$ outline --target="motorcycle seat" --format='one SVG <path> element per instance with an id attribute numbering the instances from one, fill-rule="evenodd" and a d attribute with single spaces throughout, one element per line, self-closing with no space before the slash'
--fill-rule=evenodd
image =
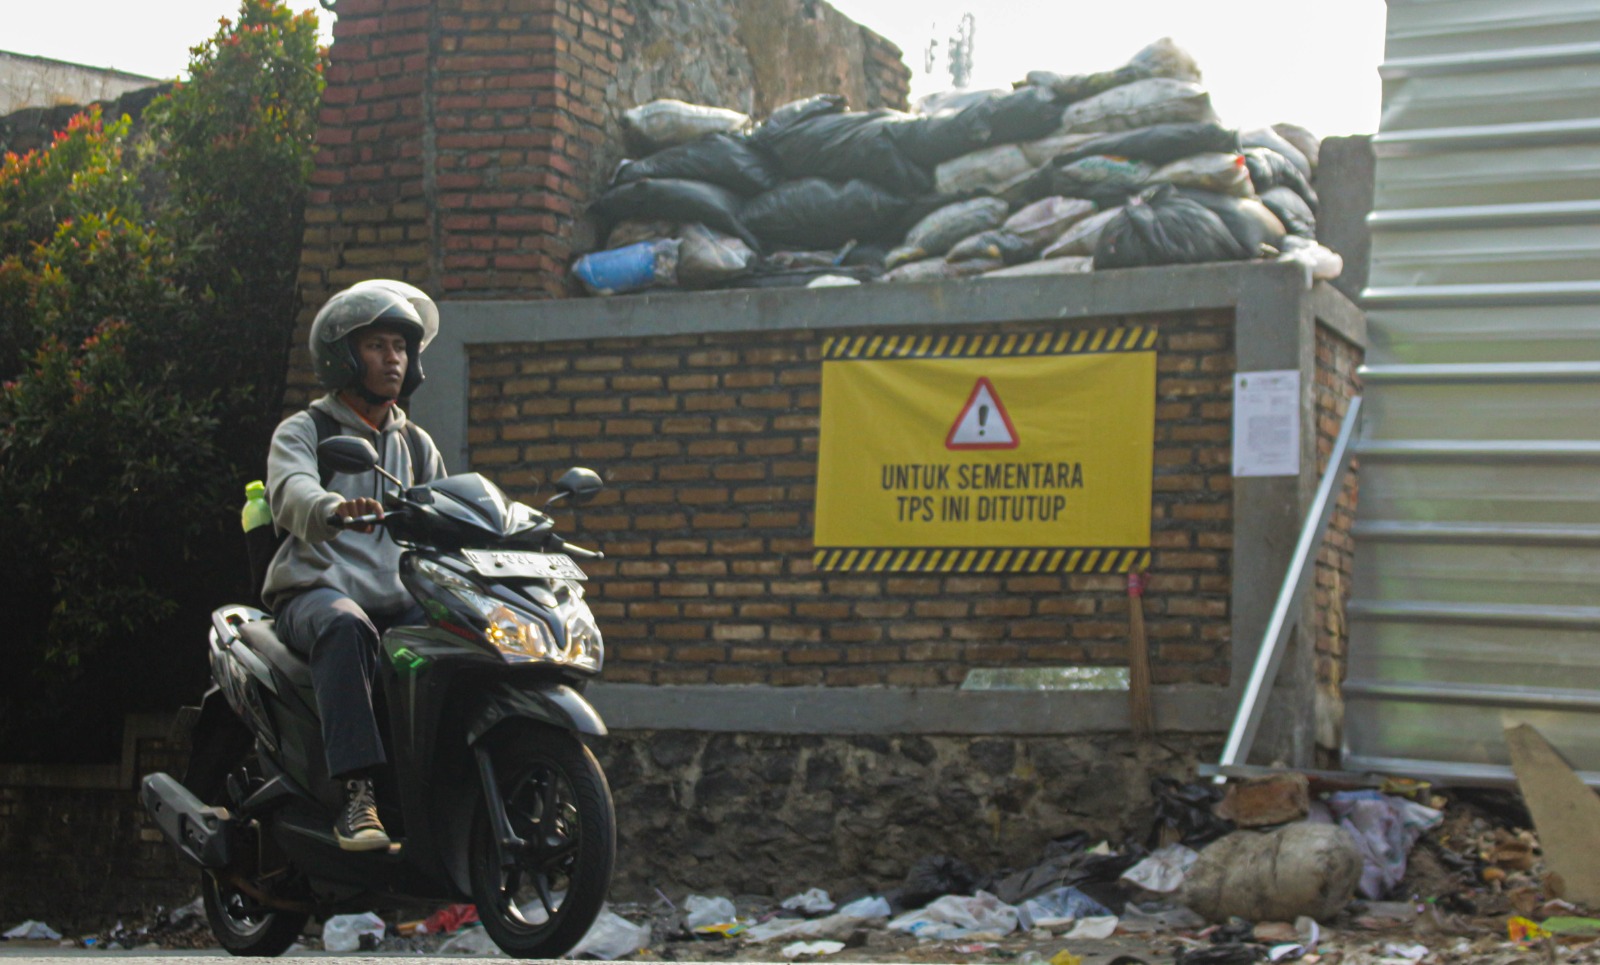
<path id="1" fill-rule="evenodd" d="M 313 683 L 308 663 L 305 659 L 282 642 L 276 635 L 273 620 L 265 619 L 241 624 L 239 631 L 246 644 L 255 652 L 274 666 L 298 687 L 310 688 Z"/>

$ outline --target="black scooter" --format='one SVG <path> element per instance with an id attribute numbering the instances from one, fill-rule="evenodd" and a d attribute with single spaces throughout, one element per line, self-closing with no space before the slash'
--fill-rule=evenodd
<path id="1" fill-rule="evenodd" d="M 386 513 L 345 522 L 381 524 L 403 547 L 400 580 L 426 612 L 426 626 L 396 627 L 384 633 L 375 700 L 391 761 L 376 776 L 379 813 L 394 843 L 385 851 L 343 852 L 331 833 L 342 790 L 328 775 L 307 663 L 275 637 L 269 615 L 247 606 L 226 606 L 212 613 L 210 663 L 213 682 L 194 721 L 192 758 L 181 783 L 165 773 L 150 774 L 142 783 L 142 800 L 169 841 L 202 871 L 202 896 L 209 923 L 222 946 L 235 955 L 279 955 L 294 942 L 310 916 L 364 910 L 382 901 L 472 901 L 489 936 L 508 956 L 556 959 L 582 939 L 604 905 L 615 861 L 615 815 L 606 777 L 582 739 L 606 734 L 604 723 L 580 691 L 602 668 L 603 642 L 583 595 L 584 575 L 572 558 L 599 559 L 603 555 L 563 542 L 547 514 L 511 500 L 483 476 L 466 473 L 408 489 L 384 472 L 397 489 L 385 497 Z M 358 474 L 378 467 L 371 444 L 341 435 L 319 445 L 319 462 L 342 472 Z M 597 474 L 575 468 L 558 480 L 551 501 L 586 502 L 603 487 Z"/>

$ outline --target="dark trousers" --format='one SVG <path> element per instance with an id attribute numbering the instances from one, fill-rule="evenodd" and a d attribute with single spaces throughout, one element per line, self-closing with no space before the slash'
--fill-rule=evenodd
<path id="1" fill-rule="evenodd" d="M 378 665 L 380 632 L 390 626 L 424 623 L 421 608 L 415 606 L 395 614 L 369 615 L 354 601 L 333 589 L 319 588 L 299 594 L 280 605 L 275 614 L 277 636 L 289 647 L 308 656 L 329 774 L 338 777 L 382 764 L 386 758 L 372 702 L 373 683 Z"/>

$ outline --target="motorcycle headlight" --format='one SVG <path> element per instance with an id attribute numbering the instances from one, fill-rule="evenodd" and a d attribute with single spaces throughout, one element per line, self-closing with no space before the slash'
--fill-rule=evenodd
<path id="1" fill-rule="evenodd" d="M 599 630 L 589 614 L 580 612 L 568 617 L 565 627 L 568 642 L 567 655 L 569 663 L 596 673 L 600 672 L 603 662 L 603 639 Z"/>
<path id="2" fill-rule="evenodd" d="M 485 623 L 483 633 L 489 642 L 506 655 L 546 659 L 559 656 L 560 650 L 548 626 L 537 618 L 524 614 L 481 591 L 474 583 L 458 573 L 427 560 L 417 560 L 416 567 L 421 574 L 462 603 Z"/>

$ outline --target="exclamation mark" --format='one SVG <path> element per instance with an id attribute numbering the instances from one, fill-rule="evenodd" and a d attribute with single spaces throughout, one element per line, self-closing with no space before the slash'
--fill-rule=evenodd
<path id="1" fill-rule="evenodd" d="M 978 413 L 979 429 L 979 435 L 982 436 L 986 434 L 985 428 L 990 408 L 986 405 L 980 405 Z"/>

